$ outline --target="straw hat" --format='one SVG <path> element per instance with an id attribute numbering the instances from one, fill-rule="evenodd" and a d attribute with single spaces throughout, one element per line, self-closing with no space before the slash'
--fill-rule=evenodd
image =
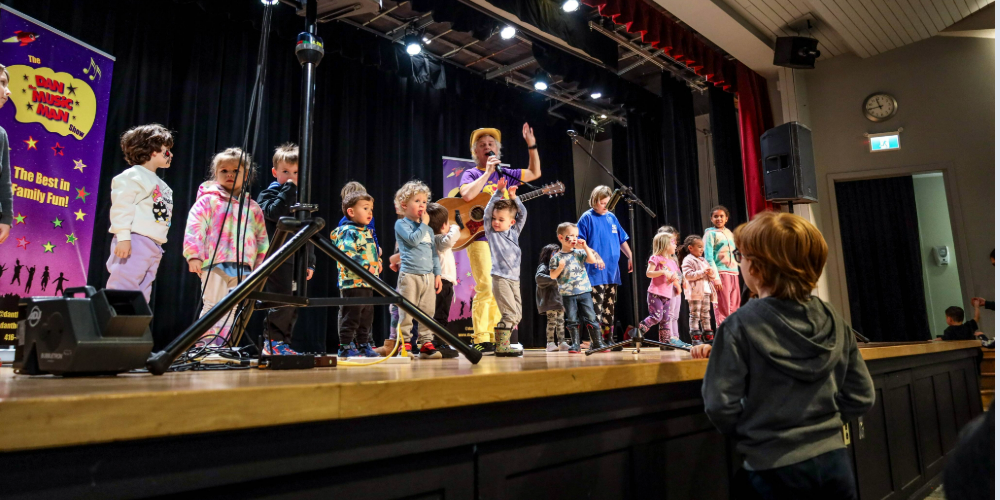
<path id="1" fill-rule="evenodd" d="M 477 141 L 481 136 L 486 135 L 492 136 L 497 142 L 501 142 L 501 134 L 499 130 L 495 128 L 480 128 L 473 131 L 470 138 L 470 149 L 474 149 Z"/>

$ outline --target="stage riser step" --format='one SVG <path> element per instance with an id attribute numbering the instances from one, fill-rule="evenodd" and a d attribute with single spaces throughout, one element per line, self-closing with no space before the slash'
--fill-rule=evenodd
<path id="1" fill-rule="evenodd" d="M 993 373 L 982 372 L 981 379 L 981 390 L 995 390 L 995 374 Z"/>

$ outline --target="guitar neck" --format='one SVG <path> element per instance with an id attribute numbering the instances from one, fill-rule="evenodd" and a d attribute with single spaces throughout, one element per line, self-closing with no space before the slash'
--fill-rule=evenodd
<path id="1" fill-rule="evenodd" d="M 522 202 L 530 200 L 544 195 L 544 189 L 539 189 L 534 191 L 533 191 L 517 196 Z"/>

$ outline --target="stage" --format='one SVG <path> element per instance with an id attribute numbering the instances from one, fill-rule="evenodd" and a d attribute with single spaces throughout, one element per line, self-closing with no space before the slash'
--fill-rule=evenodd
<path id="1" fill-rule="evenodd" d="M 570 498 L 590 492 L 600 498 L 726 498 L 729 475 L 738 462 L 726 440 L 714 430 L 703 413 L 700 391 L 707 360 L 692 360 L 686 352 L 646 350 L 636 357 L 631 351 L 599 354 L 484 358 L 477 366 L 460 359 L 280 372 L 258 370 L 172 373 L 158 377 L 142 374 L 97 378 L 25 377 L 0 369 L 0 462 L 7 473 L 3 497 L 136 497 L 188 492 L 240 497 L 346 495 L 351 498 L 382 498 L 435 493 L 443 498 Z M 934 481 L 963 424 L 981 412 L 975 360 L 978 341 L 875 344 L 861 348 L 880 396 L 875 408 L 851 429 L 862 498 L 883 498 L 890 492 L 905 496 Z M 547 484 L 560 487 L 539 492 Z"/>

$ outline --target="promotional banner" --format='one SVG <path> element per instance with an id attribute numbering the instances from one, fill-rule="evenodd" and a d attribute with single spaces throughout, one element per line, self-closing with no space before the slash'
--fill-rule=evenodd
<path id="1" fill-rule="evenodd" d="M 64 289 L 86 285 L 96 208 L 114 58 L 5 6 L 0 6 L 0 64 L 5 65 L 9 74 L 10 99 L 0 110 L 0 124 L 8 135 L 14 216 L 10 237 L 0 248 L 0 295 L 4 295 L 3 306 L 15 301 L 11 296 L 60 295 Z M 7 329 L 1 329 L 0 343 L 10 343 Z"/>
<path id="2" fill-rule="evenodd" d="M 458 283 L 454 285 L 455 297 L 450 312 L 446 329 L 459 336 L 471 338 L 473 334 L 471 308 L 472 300 L 475 295 L 475 281 L 472 276 L 469 260 L 466 250 L 456 250 L 454 253 L 456 261 Z M 469 168 L 475 168 L 475 161 L 471 159 L 463 159 L 451 157 L 442 157 L 443 163 L 443 191 L 447 197 L 455 197 L 459 196 L 460 181 L 465 170 Z M 505 168 L 510 168 L 509 164 L 500 164 Z"/>

